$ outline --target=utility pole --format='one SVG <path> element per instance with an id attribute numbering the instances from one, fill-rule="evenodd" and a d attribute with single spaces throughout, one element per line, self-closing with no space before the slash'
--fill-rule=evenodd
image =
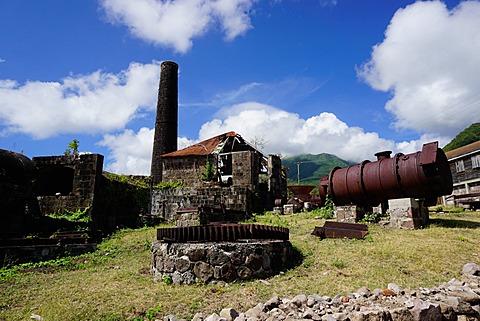
<path id="1" fill-rule="evenodd" d="M 300 185 L 300 164 L 305 163 L 313 163 L 313 161 L 299 161 L 294 163 L 297 164 L 297 184 Z"/>

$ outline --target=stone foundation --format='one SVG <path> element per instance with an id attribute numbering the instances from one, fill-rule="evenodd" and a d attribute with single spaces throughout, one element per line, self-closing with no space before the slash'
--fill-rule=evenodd
<path id="1" fill-rule="evenodd" d="M 346 206 L 335 206 L 335 213 L 337 220 L 337 222 L 354 223 L 361 221 L 364 217 L 366 213 L 371 213 L 373 208 L 364 206 L 354 205 L 348 205 Z"/>
<path id="2" fill-rule="evenodd" d="M 273 210 L 274 214 L 279 215 L 283 215 L 284 213 L 284 208 L 280 206 L 277 206 L 273 208 Z"/>
<path id="3" fill-rule="evenodd" d="M 428 225 L 429 215 L 428 208 L 424 206 L 423 202 L 410 198 L 404 198 L 402 199 L 397 199 L 389 200 L 388 203 L 389 208 L 386 213 L 390 215 L 390 226 L 395 228 L 416 229 L 424 227 Z"/>
<path id="4" fill-rule="evenodd" d="M 295 211 L 295 206 L 292 204 L 287 204 L 283 206 L 284 215 L 285 214 L 293 214 L 297 211 Z"/>
<path id="5" fill-rule="evenodd" d="M 16 246 L 0 246 L 0 257 L 5 258 L 3 265 L 12 263 L 17 264 L 31 262 L 38 262 L 57 259 L 60 257 L 81 255 L 82 254 L 95 251 L 97 247 L 95 243 L 90 243 L 86 244 L 59 244 L 37 245 L 32 245 L 28 246 L 24 245 Z"/>
<path id="6" fill-rule="evenodd" d="M 244 280 L 271 276 L 283 269 L 291 257 L 293 252 L 292 244 L 287 241 L 266 241 L 252 240 L 248 242 L 194 243 L 177 243 L 153 242 L 152 267 L 156 278 L 163 279 L 171 279 L 174 284 L 191 284 L 199 282 L 207 283 L 214 281 L 231 282 L 237 280 Z"/>
<path id="7" fill-rule="evenodd" d="M 245 212 L 229 210 L 227 208 L 224 212 L 220 207 L 215 208 L 203 207 L 199 207 L 195 208 L 186 208 L 178 209 L 174 216 L 175 227 L 181 227 L 196 226 L 205 225 L 216 222 L 235 222 L 244 221 L 251 217 L 249 214 Z"/>
<path id="8" fill-rule="evenodd" d="M 201 221 L 200 216 L 198 209 L 192 209 L 189 211 L 182 211 L 184 212 L 177 211 L 177 212 L 174 216 L 175 226 L 178 227 L 199 226 L 201 225 Z"/>
<path id="9" fill-rule="evenodd" d="M 154 216 L 158 216 L 170 222 L 176 220 L 175 216 L 180 209 L 187 208 L 197 208 L 201 206 L 212 207 L 212 208 L 219 207 L 222 203 L 227 208 L 233 211 L 242 211 L 249 214 L 252 213 L 253 206 L 252 204 L 253 192 L 250 188 L 242 186 L 232 186 L 230 187 L 191 188 L 176 188 L 160 190 L 153 190 L 151 197 L 151 205 L 150 214 Z M 203 218 L 199 217 L 185 220 L 198 220 Z M 207 221 L 221 221 L 217 219 L 210 219 Z M 246 219 L 245 215 L 242 219 Z"/>

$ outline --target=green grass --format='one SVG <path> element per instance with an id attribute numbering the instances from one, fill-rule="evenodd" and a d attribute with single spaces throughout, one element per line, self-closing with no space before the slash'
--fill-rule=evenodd
<path id="1" fill-rule="evenodd" d="M 211 285 L 175 286 L 161 280 L 155 282 L 150 270 L 151 250 L 150 243 L 155 240 L 156 229 L 121 230 L 100 244 L 97 252 L 73 258 L 67 258 L 46 263 L 23 265 L 0 270 L 0 320 L 29 320 L 31 313 L 39 314 L 46 320 L 152 320 L 170 314 L 189 319 L 197 312 L 208 313 L 218 312 L 226 306 L 245 311 L 258 303 L 268 300 L 274 293 L 282 297 L 292 297 L 300 293 L 326 295 L 344 294 L 355 291 L 360 287 L 383 288 L 393 282 L 404 288 L 433 287 L 454 277 L 461 278 L 462 266 L 469 261 L 480 265 L 480 212 L 464 212 L 448 214 L 431 214 L 432 224 L 427 228 L 419 230 L 396 230 L 369 224 L 369 235 L 363 240 L 337 239 L 320 239 L 310 234 L 315 226 L 322 226 L 324 222 L 311 213 L 277 216 L 270 213 L 255 216 L 255 221 L 261 224 L 274 224 L 290 228 L 290 239 L 295 248 L 302 253 L 303 260 L 297 267 L 267 279 L 271 286 L 255 281 L 228 284 L 228 286 Z"/>

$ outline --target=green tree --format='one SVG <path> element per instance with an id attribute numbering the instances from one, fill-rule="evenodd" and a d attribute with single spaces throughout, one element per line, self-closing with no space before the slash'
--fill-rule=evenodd
<path id="1" fill-rule="evenodd" d="M 206 181 L 210 181 L 214 179 L 215 177 L 215 166 L 209 161 L 207 161 L 204 172 L 202 174 L 202 180 Z"/>
<path id="2" fill-rule="evenodd" d="M 467 128 L 465 129 L 461 132 L 449 143 L 443 148 L 443 151 L 447 152 L 461 147 L 477 141 L 480 140 L 480 123 L 474 123 Z"/>
<path id="3" fill-rule="evenodd" d="M 71 156 L 69 155 L 77 156 L 79 152 L 78 153 L 79 143 L 80 143 L 77 139 L 74 139 L 68 144 L 68 148 L 64 151 L 65 156 Z"/>

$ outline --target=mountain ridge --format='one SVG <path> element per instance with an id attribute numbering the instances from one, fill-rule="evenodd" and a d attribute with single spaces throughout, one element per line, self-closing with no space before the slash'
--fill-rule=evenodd
<path id="1" fill-rule="evenodd" d="M 326 153 L 319 154 L 302 154 L 285 157 L 282 160 L 282 165 L 290 169 L 287 172 L 287 178 L 289 182 L 289 185 L 299 184 L 304 185 L 317 185 L 320 178 L 327 175 L 333 167 L 347 167 L 355 164 L 355 163 L 341 159 L 335 155 Z"/>

